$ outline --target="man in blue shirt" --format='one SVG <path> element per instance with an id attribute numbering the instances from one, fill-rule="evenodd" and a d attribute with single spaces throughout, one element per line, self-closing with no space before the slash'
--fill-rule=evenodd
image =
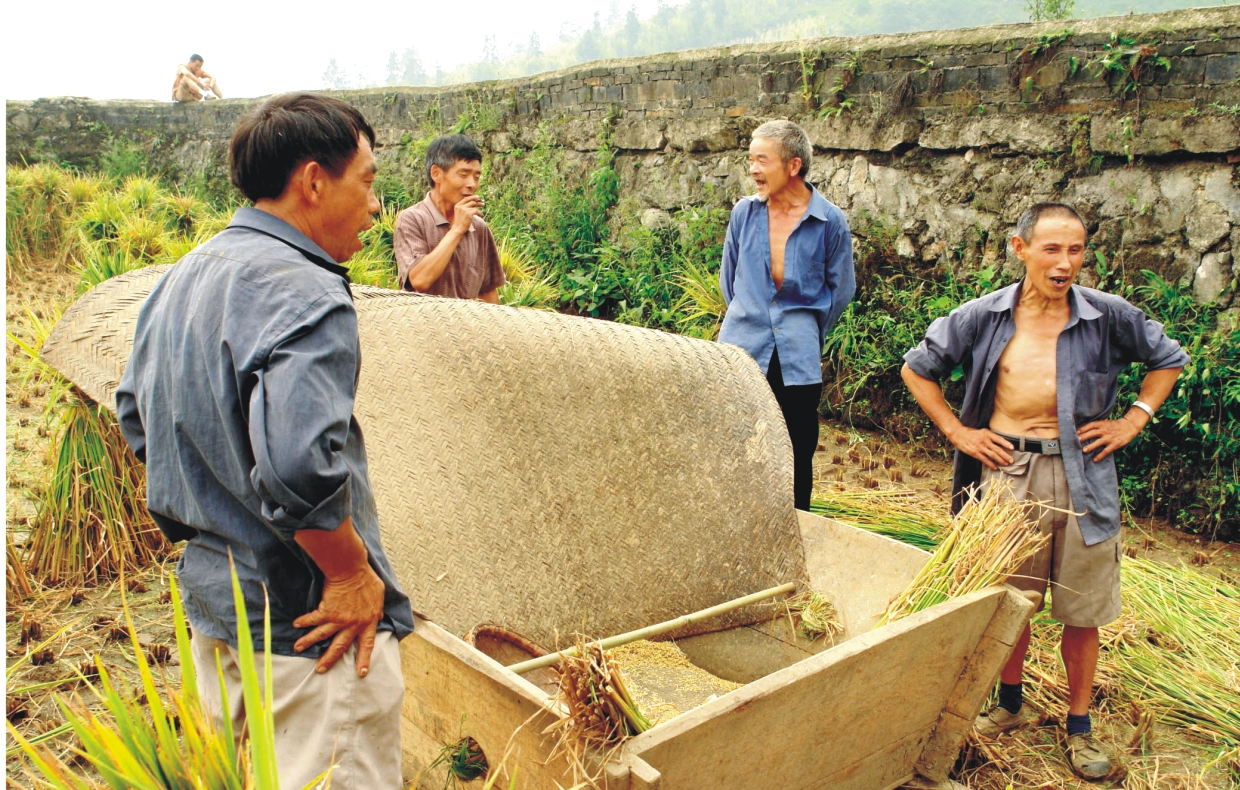
<path id="1" fill-rule="evenodd" d="M 752 356 L 765 373 L 785 419 L 794 451 L 794 502 L 796 508 L 808 511 L 813 483 L 813 457 L 818 441 L 818 406 L 822 389 L 821 351 L 826 336 L 854 295 L 855 283 L 850 230 L 845 215 L 805 180 L 812 161 L 812 148 L 806 133 L 793 122 L 780 120 L 764 123 L 753 132 L 748 167 L 758 193 L 741 199 L 733 209 L 727 231 L 720 274 L 721 285 L 727 309 L 718 340 L 740 346 Z"/>
<path id="2" fill-rule="evenodd" d="M 375 132 L 358 111 L 336 98 L 304 93 L 271 97 L 241 120 L 230 142 L 231 181 L 255 206 L 239 209 L 229 227 L 185 256 L 156 285 L 139 314 L 132 353 L 117 392 L 117 411 L 124 437 L 147 468 L 148 509 L 169 539 L 188 541 L 178 568 L 193 634 L 191 647 L 205 705 L 218 719 L 228 715 L 240 737 L 244 720 L 229 560 L 235 563 L 253 631 L 262 632 L 264 604 L 270 605 L 276 760 L 283 788 L 301 788 L 334 763 L 331 784 L 343 788 L 400 788 L 401 776 L 400 716 L 403 686 L 397 640 L 414 629 L 412 610 L 383 551 L 362 436 L 353 408 L 361 362 L 357 323 L 345 262 L 362 247 L 358 237 L 380 206 L 373 192 Z M 218 659 L 228 693 L 228 711 L 216 684 Z"/>

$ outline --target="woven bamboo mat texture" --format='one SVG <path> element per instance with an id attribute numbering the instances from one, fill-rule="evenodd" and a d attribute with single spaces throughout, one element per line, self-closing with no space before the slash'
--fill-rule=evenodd
<path id="1" fill-rule="evenodd" d="M 354 286 L 362 350 L 362 373 L 354 412 L 363 428 L 385 548 L 415 607 L 458 635 L 485 621 L 503 624 L 548 647 L 567 644 L 575 631 L 601 637 L 641 627 L 788 581 L 806 580 L 804 553 L 792 503 L 792 453 L 780 412 L 757 365 L 739 348 L 596 320 Z M 44 357 L 91 397 L 112 407 L 140 304 L 163 271 L 154 267 L 107 281 L 89 292 L 67 312 L 45 344 Z M 698 632 L 752 622 L 770 610 L 751 608 L 683 632 Z"/>

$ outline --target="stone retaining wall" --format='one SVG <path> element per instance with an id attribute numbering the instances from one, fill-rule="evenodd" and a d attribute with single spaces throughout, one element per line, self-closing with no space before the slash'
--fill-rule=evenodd
<path id="1" fill-rule="evenodd" d="M 1198 300 L 1229 302 L 1240 267 L 1240 202 L 1235 163 L 1240 160 L 1240 7 L 1221 7 L 1063 23 L 1010 25 L 894 36 L 820 39 L 791 43 L 724 47 L 597 63 L 522 79 L 441 88 L 390 88 L 338 93 L 361 109 L 377 128 L 381 160 L 417 175 L 413 141 L 461 123 L 485 147 L 497 177 L 521 167 L 517 153 L 542 141 L 563 148 L 566 175 L 588 167 L 605 126 L 622 184 L 622 223 L 639 220 L 650 226 L 669 223 L 687 206 L 729 204 L 750 189 L 744 155 L 750 133 L 762 120 L 786 116 L 804 124 L 816 148 L 811 180 L 847 212 L 856 232 L 886 239 L 909 261 L 971 267 L 988 261 L 1007 265 L 1003 241 L 1020 211 L 1033 200 L 1062 199 L 1075 203 L 1096 227 L 1095 239 L 1113 265 L 1155 270 L 1191 289 Z M 253 100 L 229 100 L 190 106 L 153 102 L 58 98 L 7 102 L 7 161 L 46 159 L 90 164 L 113 135 L 145 144 L 156 167 L 171 178 L 223 178 L 224 144 L 237 119 Z M 1104 73 L 1098 63 L 1108 57 L 1139 68 Z"/>

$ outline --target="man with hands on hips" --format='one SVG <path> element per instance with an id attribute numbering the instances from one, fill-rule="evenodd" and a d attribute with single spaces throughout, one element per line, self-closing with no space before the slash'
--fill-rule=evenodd
<path id="1" fill-rule="evenodd" d="M 1130 443 L 1145 427 L 1171 391 L 1188 356 L 1158 323 L 1118 296 L 1074 285 L 1086 252 L 1087 229 L 1080 215 L 1066 204 L 1042 203 L 1025 210 L 1010 241 L 1013 253 L 1026 265 L 1022 281 L 967 303 L 931 324 L 922 342 L 906 354 L 902 377 L 921 407 L 955 447 L 952 511 L 959 510 L 971 487 L 1006 479 L 1013 497 L 1039 502 L 1034 511 L 1049 544 L 1007 581 L 1017 588 L 1044 593 L 1051 584 L 1052 616 L 1063 625 L 1061 649 L 1069 687 L 1066 758 L 1075 772 L 1086 779 L 1103 779 L 1113 770 L 1109 756 L 1090 731 L 1089 703 L 1099 650 L 1098 629 L 1120 616 L 1120 520 L 1118 484 L 1114 453 Z M 1002 672 L 998 704 L 974 723 L 980 733 L 991 738 L 1037 717 L 1023 704 L 1022 670 L 1031 634 L 1027 626 Z M 1138 397 L 1119 420 L 1106 419 L 1116 403 L 1118 374 L 1134 361 L 1148 369 Z M 959 419 L 946 402 L 939 382 L 959 365 L 964 369 L 966 389 Z"/>

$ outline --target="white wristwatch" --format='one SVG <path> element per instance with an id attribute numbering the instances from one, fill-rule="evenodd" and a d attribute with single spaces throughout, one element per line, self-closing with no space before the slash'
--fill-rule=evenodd
<path id="1" fill-rule="evenodd" d="M 1151 420 L 1153 420 L 1155 415 L 1154 409 L 1147 404 L 1139 400 L 1137 400 L 1132 403 L 1132 407 L 1139 408 L 1148 414 Z"/>

